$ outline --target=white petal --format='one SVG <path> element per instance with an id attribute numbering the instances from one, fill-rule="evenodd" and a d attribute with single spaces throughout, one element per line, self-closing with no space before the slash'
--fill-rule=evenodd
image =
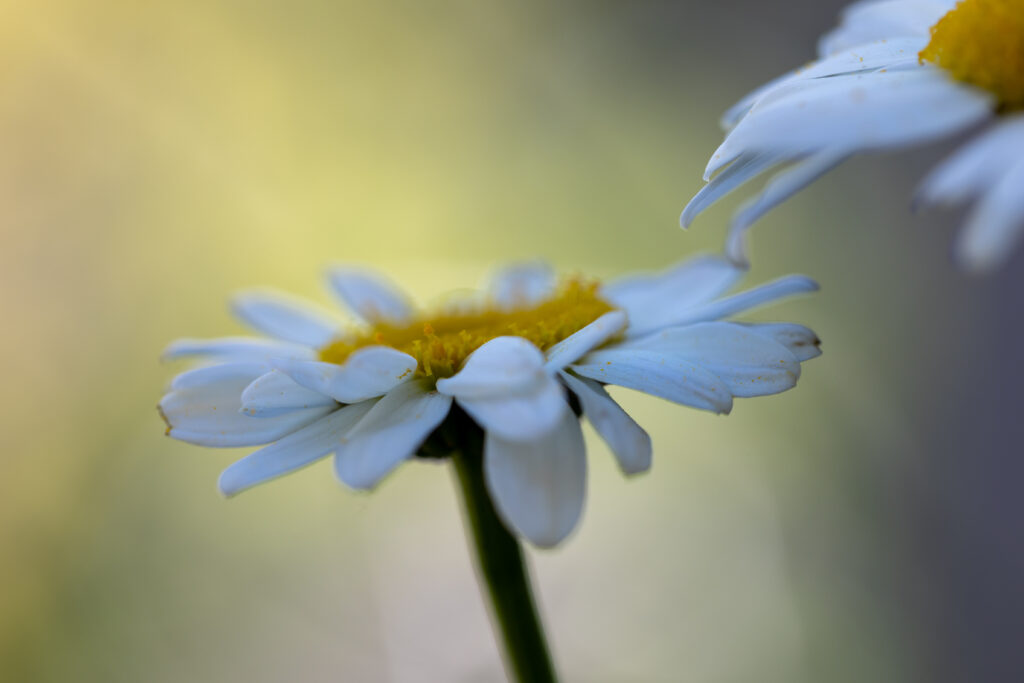
<path id="1" fill-rule="evenodd" d="M 998 123 L 963 146 L 928 175 L 919 189 L 915 204 L 930 204 L 947 205 L 959 203 L 978 195 L 998 182 L 1010 168 L 1020 162 L 1024 155 L 1024 114 L 1004 118 Z"/>
<path id="2" fill-rule="evenodd" d="M 578 420 L 567 408 L 556 428 L 543 438 L 532 442 L 507 441 L 492 433 L 487 433 L 485 441 L 484 464 L 485 481 L 499 515 L 507 527 L 539 547 L 553 547 L 566 538 L 575 527 L 582 512 L 586 491 L 586 461 L 584 444 Z"/>
<path id="3" fill-rule="evenodd" d="M 889 70 L 915 64 L 918 59 L 918 54 L 927 41 L 927 31 L 919 37 L 897 38 L 865 43 L 842 51 L 798 68 L 761 86 L 746 96 L 724 114 L 721 121 L 722 127 L 727 130 L 733 128 L 752 107 L 759 100 L 782 85 L 797 81 L 831 77 L 878 70 L 884 68 Z"/>
<path id="4" fill-rule="evenodd" d="M 328 270 L 328 279 L 333 289 L 353 312 L 368 323 L 385 322 L 404 323 L 413 317 L 413 307 L 404 293 L 379 274 L 356 268 L 339 266 Z"/>
<path id="5" fill-rule="evenodd" d="M 170 390 L 183 390 L 208 387 L 215 384 L 237 380 L 239 377 L 250 376 L 254 378 L 268 371 L 269 367 L 266 363 L 253 361 L 247 362 L 224 363 L 190 369 L 175 376 L 170 383 Z"/>
<path id="6" fill-rule="evenodd" d="M 259 418 L 240 414 L 242 390 L 267 370 L 262 364 L 224 364 L 196 369 L 178 376 L 172 383 L 171 389 L 160 402 L 160 410 L 168 424 L 168 435 L 179 440 L 206 446 L 225 447 L 248 446 L 272 442 L 314 421 L 332 410 L 331 406 L 303 409 L 273 417 Z"/>
<path id="7" fill-rule="evenodd" d="M 662 325 L 662 321 L 676 318 L 688 311 L 712 300 L 730 289 L 742 275 L 742 270 L 727 260 L 718 256 L 699 256 L 682 263 L 661 274 L 651 276 L 639 275 L 613 282 L 602 288 L 602 295 L 617 307 L 626 311 L 629 322 L 628 334 L 632 335 L 638 331 L 654 329 Z"/>
<path id="8" fill-rule="evenodd" d="M 232 302 L 233 313 L 241 320 L 258 331 L 273 337 L 298 344 L 316 348 L 326 345 L 335 338 L 341 327 L 341 322 L 324 310 L 309 303 L 286 294 L 270 291 L 251 291 L 241 293 L 235 296 Z"/>
<path id="9" fill-rule="evenodd" d="M 716 301 L 684 311 L 672 318 L 666 316 L 660 320 L 652 321 L 647 327 L 631 327 L 631 336 L 638 336 L 665 327 L 682 325 L 721 319 L 795 295 L 817 291 L 819 288 L 816 282 L 805 276 L 799 275 L 790 275 Z"/>
<path id="10" fill-rule="evenodd" d="M 625 313 L 621 311 L 613 311 L 605 314 L 567 338 L 548 349 L 545 355 L 547 359 L 545 367 L 548 372 L 559 370 L 574 362 L 590 351 L 600 346 L 624 330 L 627 324 L 627 318 Z"/>
<path id="11" fill-rule="evenodd" d="M 510 265 L 500 270 L 492 277 L 490 285 L 490 297 L 501 309 L 508 310 L 532 306 L 550 297 L 555 288 L 556 280 L 555 273 L 548 264 L 541 262 L 533 262 Z"/>
<path id="12" fill-rule="evenodd" d="M 649 436 L 607 393 L 601 384 L 591 379 L 576 376 L 567 372 L 561 372 L 560 376 L 574 394 L 578 397 L 584 414 L 608 445 L 625 474 L 634 474 L 648 470 L 652 460 L 652 444 Z"/>
<path id="13" fill-rule="evenodd" d="M 728 386 L 716 376 L 692 362 L 673 355 L 655 351 L 615 348 L 593 352 L 570 368 L 578 374 L 608 384 L 614 384 L 633 389 L 678 403 L 718 413 L 729 413 L 732 407 L 732 396 Z"/>
<path id="14" fill-rule="evenodd" d="M 355 489 L 371 489 L 396 466 L 413 455 L 419 446 L 448 415 L 452 399 L 432 390 L 425 380 L 414 380 L 397 387 L 379 400 L 361 421 L 349 432 L 336 452 L 335 469 L 342 482 Z"/>
<path id="15" fill-rule="evenodd" d="M 417 361 L 409 355 L 388 347 L 371 346 L 359 349 L 348 356 L 343 365 L 316 361 L 299 361 L 284 359 L 275 359 L 272 363 L 275 368 L 286 374 L 303 387 L 330 397 L 341 403 L 356 403 L 384 394 L 396 386 L 411 379 L 417 366 Z"/>
<path id="16" fill-rule="evenodd" d="M 244 490 L 304 467 L 326 456 L 334 450 L 348 431 L 370 410 L 375 401 L 365 402 L 343 407 L 305 427 L 296 431 L 234 463 L 223 471 L 218 482 L 218 487 L 225 496 L 232 496 Z"/>
<path id="17" fill-rule="evenodd" d="M 954 6 L 956 0 L 874 0 L 866 2 L 857 2 L 846 7 L 842 13 L 841 22 L 837 28 L 823 36 L 818 45 L 819 55 L 829 55 L 874 41 L 897 39 L 901 37 L 917 37 L 923 49 L 930 35 L 930 28 Z"/>
<path id="18" fill-rule="evenodd" d="M 759 218 L 847 159 L 850 155 L 844 151 L 832 152 L 827 151 L 812 156 L 777 174 L 768 182 L 760 194 L 747 202 L 735 215 L 730 227 L 725 249 L 730 259 L 742 266 L 749 267 L 749 263 L 744 242 L 744 234 Z"/>
<path id="19" fill-rule="evenodd" d="M 957 257 L 966 267 L 976 271 L 985 271 L 1003 263 L 1010 257 L 1012 247 L 1019 243 L 1024 232 L 1024 159 L 1013 167 L 989 190 L 980 199 L 970 213 L 957 245 Z"/>
<path id="20" fill-rule="evenodd" d="M 543 384 L 546 374 L 543 369 L 545 359 L 543 354 L 535 345 L 521 337 L 505 336 L 493 339 L 482 345 L 468 357 L 460 371 L 452 377 L 438 380 L 437 387 L 442 393 L 459 398 L 487 398 L 515 393 L 526 393 L 535 391 L 537 387 Z"/>
<path id="21" fill-rule="evenodd" d="M 632 350 L 661 353 L 694 365 L 714 375 L 724 382 L 734 397 L 749 397 L 778 393 L 794 387 L 800 374 L 800 360 L 784 346 L 767 335 L 761 335 L 742 325 L 725 322 L 709 322 L 685 326 L 668 328 L 650 336 L 621 345 L 621 352 Z"/>
<path id="22" fill-rule="evenodd" d="M 820 340 L 812 330 L 804 326 L 790 323 L 742 323 L 747 329 L 760 335 L 767 336 L 786 347 L 801 362 L 821 356 Z"/>
<path id="23" fill-rule="evenodd" d="M 744 154 L 777 153 L 796 159 L 823 151 L 850 152 L 911 146 L 946 136 L 975 124 L 991 115 L 992 99 L 987 93 L 954 82 L 940 69 L 927 63 L 921 66 L 900 70 L 889 70 L 793 82 L 779 87 L 761 98 L 729 134 L 713 156 L 708 170 L 712 172 Z"/>
<path id="24" fill-rule="evenodd" d="M 275 369 L 260 376 L 245 388 L 241 395 L 241 411 L 247 415 L 257 417 L 270 417 L 305 408 L 337 405 L 334 399 L 321 393 L 310 390 L 298 384 L 286 374 Z"/>
<path id="25" fill-rule="evenodd" d="M 556 425 L 563 410 L 568 410 L 564 390 L 561 384 L 551 376 L 543 374 L 540 382 L 527 393 L 498 394 L 484 398 L 457 398 L 460 406 L 482 427 L 507 440 L 520 441 L 532 440 L 552 430 Z"/>
<path id="26" fill-rule="evenodd" d="M 241 362 L 256 362 L 265 361 L 272 357 L 280 357 L 309 359 L 315 356 L 315 351 L 309 347 L 257 337 L 226 337 L 213 339 L 201 339 L 185 338 L 177 340 L 168 345 L 162 355 L 163 360 L 173 360 L 196 356 L 220 361 Z"/>
<path id="27" fill-rule="evenodd" d="M 713 178 L 695 195 L 684 209 L 680 217 L 680 225 L 687 228 L 699 214 L 743 184 L 784 160 L 775 154 L 759 153 L 748 153 L 741 155 Z"/>

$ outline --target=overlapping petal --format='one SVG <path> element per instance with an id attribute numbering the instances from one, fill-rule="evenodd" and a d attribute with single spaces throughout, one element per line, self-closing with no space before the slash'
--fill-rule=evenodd
<path id="1" fill-rule="evenodd" d="M 287 359 L 275 359 L 272 363 L 275 368 L 287 375 L 298 384 L 310 390 L 330 397 L 341 403 L 355 403 L 382 395 L 402 383 L 411 379 L 417 366 L 417 361 L 407 354 L 388 347 L 373 346 L 359 349 L 351 354 L 342 365 L 317 361 L 303 361 Z"/>
<path id="2" fill-rule="evenodd" d="M 625 474 L 630 475 L 646 471 L 650 468 L 652 459 L 652 444 L 649 436 L 609 395 L 599 382 L 563 371 L 559 375 L 579 400 L 584 414 L 601 437 L 605 440 Z"/>
<path id="3" fill-rule="evenodd" d="M 232 496 L 254 486 L 305 467 L 326 456 L 336 449 L 344 437 L 371 408 L 375 402 L 371 400 L 339 408 L 333 412 L 230 465 L 220 476 L 217 486 L 225 496 Z"/>
<path id="4" fill-rule="evenodd" d="M 732 411 L 732 396 L 727 385 L 718 377 L 691 361 L 674 354 L 638 349 L 611 349 L 597 350 L 570 367 L 576 373 L 602 383 L 622 386 L 688 406 L 723 414 Z"/>
<path id="5" fill-rule="evenodd" d="M 180 440 L 200 445 L 216 447 L 234 447 L 260 445 L 271 442 L 307 425 L 331 411 L 333 406 L 315 406 L 268 417 L 252 417 L 241 412 L 241 395 L 244 389 L 268 370 L 264 364 L 232 363 L 205 367 L 189 371 L 175 378 L 170 390 L 160 402 L 160 409 L 168 425 L 168 435 Z"/>
<path id="6" fill-rule="evenodd" d="M 585 449 L 579 422 L 563 403 L 555 428 L 533 441 L 505 440 L 492 431 L 487 432 L 484 449 L 484 470 L 486 483 L 499 515 L 507 526 L 539 547 L 552 547 L 562 541 L 575 527 L 583 510 L 586 488 L 586 464 Z"/>
<path id="7" fill-rule="evenodd" d="M 457 399 L 461 407 L 486 430 L 508 440 L 517 441 L 530 441 L 552 430 L 558 421 L 560 408 L 565 405 L 564 392 L 561 386 L 544 367 L 545 357 L 533 344 L 519 337 L 498 337 L 481 346 L 467 360 L 462 370 L 452 377 L 437 381 L 438 390 Z"/>
<path id="8" fill-rule="evenodd" d="M 767 334 L 760 334 L 744 325 L 728 322 L 706 322 L 690 325 L 668 328 L 643 338 L 627 342 L 618 348 L 623 352 L 636 351 L 661 353 L 669 357 L 684 360 L 719 378 L 727 387 L 733 397 L 747 397 L 778 393 L 794 386 L 800 374 L 800 361 L 788 348 Z"/>
<path id="9" fill-rule="evenodd" d="M 590 351 L 604 344 L 610 339 L 624 331 L 628 322 L 626 314 L 621 311 L 613 311 L 603 315 L 596 320 L 547 350 L 545 368 L 549 372 L 557 371 L 574 362 Z"/>
<path id="10" fill-rule="evenodd" d="M 348 434 L 342 440 L 336 451 L 335 468 L 339 479 L 354 489 L 371 489 L 400 463 L 412 456 L 421 444 L 448 414 L 452 399 L 434 390 L 428 383 L 421 380 L 413 380 L 396 388 L 380 399 Z"/>
<path id="11" fill-rule="evenodd" d="M 543 262 L 537 261 L 507 266 L 497 271 L 492 277 L 489 289 L 490 298 L 503 310 L 510 310 L 531 306 L 548 297 L 554 290 L 556 283 L 555 273 L 549 265 Z"/>
<path id="12" fill-rule="evenodd" d="M 280 340 L 314 348 L 324 346 L 334 338 L 341 327 L 340 321 L 331 313 L 304 300 L 271 290 L 260 290 L 240 293 L 232 300 L 232 309 L 235 316 L 257 331 Z"/>
<path id="13" fill-rule="evenodd" d="M 167 346 L 161 357 L 166 361 L 189 358 L 196 358 L 221 362 L 264 362 L 276 357 L 303 359 L 311 359 L 315 357 L 315 351 L 308 346 L 287 342 L 277 341 L 260 337 L 224 337 L 212 339 L 202 339 L 184 338 L 176 340 Z"/>
<path id="14" fill-rule="evenodd" d="M 922 48 L 927 43 L 930 29 L 938 20 L 956 4 L 956 0 L 862 0 L 846 7 L 842 13 L 839 26 L 822 37 L 818 46 L 819 55 L 825 56 L 876 41 L 909 38 L 918 39 Z"/>
<path id="15" fill-rule="evenodd" d="M 335 400 L 323 393 L 311 390 L 298 384 L 286 374 L 276 370 L 273 370 L 260 376 L 245 388 L 241 395 L 241 411 L 247 415 L 257 417 L 270 417 L 301 409 L 336 405 Z"/>
<path id="16" fill-rule="evenodd" d="M 386 322 L 400 325 L 412 317 L 414 310 L 412 305 L 405 294 L 380 274 L 360 268 L 341 266 L 337 266 L 328 270 L 328 280 L 333 290 L 344 303 L 362 320 L 369 323 Z"/>
<path id="17" fill-rule="evenodd" d="M 742 292 L 697 306 L 683 307 L 668 305 L 661 309 L 651 308 L 645 324 L 634 323 L 630 326 L 629 337 L 639 337 L 670 326 L 677 326 L 721 319 L 754 309 L 788 297 L 817 291 L 819 285 L 813 280 L 803 275 L 789 275 Z"/>
<path id="18" fill-rule="evenodd" d="M 820 340 L 814 331 L 805 326 L 792 323 L 745 323 L 744 327 L 757 334 L 767 336 L 786 347 L 801 362 L 815 358 L 821 355 Z"/>

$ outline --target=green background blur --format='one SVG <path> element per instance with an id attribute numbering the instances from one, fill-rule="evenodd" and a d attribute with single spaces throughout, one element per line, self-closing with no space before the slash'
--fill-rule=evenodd
<path id="1" fill-rule="evenodd" d="M 0 681 L 467 681 L 500 679 L 501 669 L 466 550 L 450 474 L 444 466 L 419 462 L 403 467 L 370 496 L 345 491 L 324 463 L 226 502 L 215 491 L 217 472 L 244 452 L 206 450 L 166 439 L 154 406 L 177 367 L 159 365 L 160 350 L 173 337 L 238 334 L 225 303 L 236 288 L 267 284 L 327 302 L 321 269 L 335 261 L 377 265 L 423 301 L 478 282 L 502 260 L 543 256 L 561 268 L 605 276 L 658 267 L 721 244 L 733 198 L 710 211 L 685 233 L 675 223 L 719 137 L 717 115 L 750 87 L 812 57 L 815 36 L 832 25 L 841 3 L 813 1 L 625 2 L 139 2 L 43 0 L 0 8 L 0 307 L 5 376 L 0 395 Z M 765 219 L 754 233 L 754 266 L 747 285 L 795 271 L 818 278 L 824 291 L 753 316 L 810 324 L 824 340 L 825 356 L 808 364 L 796 391 L 739 404 L 727 419 L 616 391 L 656 443 L 653 472 L 626 481 L 590 428 L 589 499 L 581 527 L 563 547 L 532 558 L 556 657 L 567 681 L 820 682 L 994 680 L 1015 665 L 1008 648 L 1020 633 L 1019 445 L 1009 392 L 1022 377 L 1017 327 L 1006 327 L 1022 261 L 983 281 L 954 272 L 947 256 L 953 216 L 910 216 L 907 201 L 922 172 L 951 146 L 911 154 L 856 159 Z"/>

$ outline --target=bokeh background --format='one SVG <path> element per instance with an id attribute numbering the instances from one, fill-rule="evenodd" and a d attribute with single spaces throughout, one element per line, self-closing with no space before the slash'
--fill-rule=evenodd
<path id="1" fill-rule="evenodd" d="M 240 452 L 204 450 L 166 439 L 154 406 L 176 367 L 157 362 L 163 344 L 176 337 L 239 333 L 224 304 L 234 289 L 267 283 L 326 302 L 321 268 L 334 260 L 378 265 L 423 301 L 477 282 L 501 260 L 542 256 L 562 268 L 604 276 L 657 267 L 721 244 L 734 198 L 708 212 L 686 233 L 675 222 L 719 139 L 717 115 L 749 88 L 812 57 L 816 36 L 834 24 L 839 0 L 598 1 L 553 3 L 476 0 L 354 2 L 35 0 L 0 7 L 0 345 L 5 361 L 0 400 L 0 681 L 499 681 L 501 670 L 466 549 L 447 467 L 419 462 L 402 468 L 370 496 L 344 491 L 325 463 L 225 502 L 215 491 L 216 476 Z M 1024 258 L 983 280 L 957 273 L 948 259 L 955 214 L 910 215 L 907 200 L 925 169 L 953 144 L 854 160 L 766 218 L 754 234 L 753 283 L 795 271 L 818 278 L 823 291 L 753 316 L 811 324 L 824 340 L 825 356 L 808 364 L 796 391 L 739 404 L 727 419 L 617 391 L 655 440 L 654 471 L 626 481 L 592 431 L 588 508 L 576 536 L 556 551 L 531 554 L 548 628 L 566 681 L 814 682 L 1024 680 L 1024 565 L 1020 386 L 1024 378 L 1020 301 Z"/>

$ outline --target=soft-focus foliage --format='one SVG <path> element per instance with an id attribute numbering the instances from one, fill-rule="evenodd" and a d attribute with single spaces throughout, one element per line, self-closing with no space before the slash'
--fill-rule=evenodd
<path id="1" fill-rule="evenodd" d="M 445 468 L 424 463 L 403 469 L 370 498 L 345 492 L 326 464 L 226 502 L 215 493 L 216 474 L 240 453 L 217 453 L 169 441 L 153 406 L 174 369 L 155 363 L 163 344 L 180 335 L 216 336 L 233 328 L 222 302 L 236 288 L 262 283 L 327 300 L 314 273 L 332 259 L 378 265 L 425 300 L 482 277 L 494 263 L 540 255 L 564 269 L 607 275 L 666 265 L 695 250 L 718 249 L 731 205 L 713 210 L 687 234 L 675 228 L 678 211 L 695 189 L 719 112 L 750 87 L 810 56 L 814 36 L 832 24 L 838 3 L 537 2 L 138 2 L 43 0 L 4 6 L 0 38 L 0 284 L 5 363 L 0 510 L 0 679 L 14 681 L 479 680 L 499 672 Z M 1005 443 L 979 434 L 1019 367 L 995 364 L 1016 337 L 997 314 L 1003 279 L 972 285 L 947 266 L 942 240 L 922 240 L 905 218 L 905 199 L 922 168 L 854 162 L 767 219 L 751 282 L 802 271 L 822 281 L 821 295 L 771 309 L 768 316 L 812 325 L 825 341 L 826 357 L 809 366 L 795 392 L 742 405 L 726 419 L 615 391 L 651 432 L 656 447 L 653 472 L 627 482 L 593 433 L 588 511 L 579 533 L 565 548 L 534 561 L 554 647 L 569 680 L 823 681 L 911 680 L 972 614 L 963 586 L 988 585 L 986 564 L 959 564 L 951 556 L 1011 558 L 1015 540 L 980 535 L 991 500 L 1012 500 L 991 483 Z M 957 475 L 969 443 L 973 479 Z"/>

